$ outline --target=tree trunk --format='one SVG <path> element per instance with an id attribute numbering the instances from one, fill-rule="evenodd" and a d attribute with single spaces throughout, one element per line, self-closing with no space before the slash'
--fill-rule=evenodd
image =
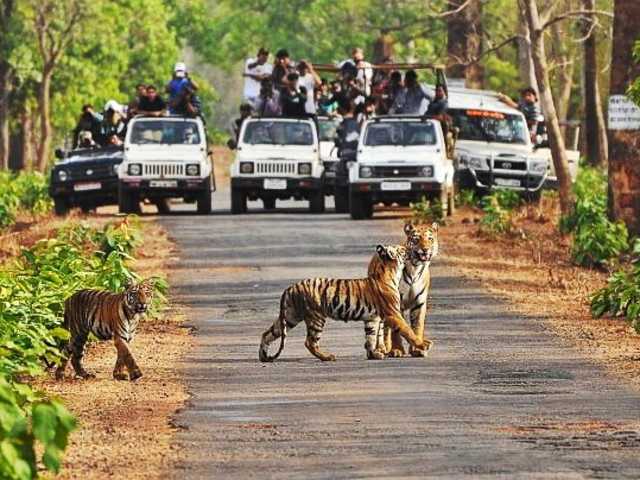
<path id="1" fill-rule="evenodd" d="M 571 97 L 571 93 L 573 86 L 573 76 L 574 70 L 573 55 L 569 52 L 566 39 L 568 35 L 559 22 L 557 22 L 551 27 L 552 49 L 552 56 L 556 63 L 556 76 L 557 91 L 554 95 L 558 118 L 561 124 L 565 123 L 567 120 Z M 566 126 L 561 125 L 561 131 L 566 142 Z"/>
<path id="2" fill-rule="evenodd" d="M 536 0 L 523 0 L 521 5 L 524 11 L 523 13 L 529 27 L 531 39 L 531 48 L 534 67 L 539 88 L 540 99 L 544 113 L 555 170 L 558 180 L 561 211 L 564 216 L 571 213 L 574 203 L 568 158 L 566 152 L 564 139 L 561 132 L 552 92 L 549 86 L 549 77 L 543 38 L 542 24 L 540 19 Z"/>
<path id="3" fill-rule="evenodd" d="M 33 130 L 33 122 L 31 112 L 26 108 L 21 114 L 21 151 L 20 155 L 22 159 L 22 165 L 25 171 L 33 171 L 33 145 L 34 141 Z"/>
<path id="4" fill-rule="evenodd" d="M 393 57 L 393 43 L 394 45 L 393 37 L 389 34 L 385 32 L 381 32 L 380 36 L 375 40 L 373 47 L 373 62 L 377 64 L 382 63 L 386 60 Z"/>
<path id="5" fill-rule="evenodd" d="M 40 120 L 40 137 L 37 150 L 37 167 L 38 171 L 43 172 L 46 170 L 50 153 L 51 141 L 50 100 L 50 93 L 52 70 L 45 68 L 42 75 L 42 80 L 39 86 L 38 93 L 38 104 Z"/>
<path id="6" fill-rule="evenodd" d="M 484 70 L 481 64 L 475 60 L 481 56 L 482 50 L 482 5 L 480 0 L 472 0 L 463 10 L 447 17 L 448 42 L 447 47 L 448 56 L 447 67 L 447 75 L 453 78 L 464 78 L 467 88 L 482 88 L 484 81 Z M 448 0 L 448 7 L 449 11 L 455 10 L 463 4 L 465 0 Z"/>
<path id="7" fill-rule="evenodd" d="M 539 90 L 532 59 L 531 50 L 530 35 L 528 26 L 525 21 L 520 22 L 518 44 L 518 63 L 520 78 L 523 85 L 528 87 L 532 87 L 537 93 Z"/>
<path id="8" fill-rule="evenodd" d="M 0 60 L 0 169 L 8 169 L 9 162 L 10 144 L 9 119 L 9 105 L 10 95 L 12 88 L 12 76 L 10 67 L 8 63 Z"/>
<path id="9" fill-rule="evenodd" d="M 609 193 L 609 214 L 615 220 L 620 220 L 625 223 L 631 234 L 636 235 L 640 234 L 640 161 L 640 130 L 609 130 L 609 166 L 608 171 Z M 614 17 L 610 93 L 624 95 L 632 81 L 640 76 L 640 65 L 633 60 L 632 52 L 634 43 L 638 38 L 638 30 L 637 19 L 640 19 L 640 2 L 636 0 L 615 0 L 614 7 Z"/>
<path id="10" fill-rule="evenodd" d="M 593 14 L 589 14 L 582 24 L 582 35 L 589 35 L 584 42 L 584 83 L 585 137 L 587 162 L 594 166 L 603 166 L 607 164 L 607 133 L 599 90 L 598 79 L 596 31 L 592 30 L 593 20 Z M 595 10 L 595 0 L 583 0 L 583 6 L 585 10 Z"/>

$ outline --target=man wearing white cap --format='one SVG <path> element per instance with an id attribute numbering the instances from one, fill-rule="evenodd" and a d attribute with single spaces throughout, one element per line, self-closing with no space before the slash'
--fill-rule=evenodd
<path id="1" fill-rule="evenodd" d="M 194 91 L 198 89 L 196 84 L 188 75 L 187 69 L 185 63 L 179 62 L 175 64 L 173 77 L 166 87 L 166 91 L 169 95 L 168 103 L 171 106 L 173 102 L 182 92 L 183 88 L 189 87 Z"/>

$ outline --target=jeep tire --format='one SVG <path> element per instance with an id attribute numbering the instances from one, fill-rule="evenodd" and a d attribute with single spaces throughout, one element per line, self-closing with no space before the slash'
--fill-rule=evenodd
<path id="1" fill-rule="evenodd" d="M 231 214 L 243 214 L 247 212 L 247 201 L 246 194 L 242 190 L 231 187 Z"/>
<path id="2" fill-rule="evenodd" d="M 335 211 L 337 213 L 349 213 L 349 198 L 348 187 L 336 186 L 334 195 Z"/>
<path id="3" fill-rule="evenodd" d="M 267 210 L 271 210 L 275 209 L 276 203 L 276 198 L 274 197 L 268 197 L 262 199 L 264 209 Z"/>
<path id="4" fill-rule="evenodd" d="M 119 212 L 125 214 L 136 213 L 140 212 L 139 198 L 137 192 L 128 192 L 120 186 L 118 190 L 118 200 Z"/>
<path id="5" fill-rule="evenodd" d="M 309 196 L 309 204 L 310 212 L 318 214 L 319 213 L 323 213 L 325 210 L 325 196 L 323 190 L 319 188 L 319 190 L 311 192 Z"/>
<path id="6" fill-rule="evenodd" d="M 54 211 L 57 216 L 65 216 L 68 212 L 70 208 L 67 198 L 57 196 L 53 198 L 54 202 Z"/>
<path id="7" fill-rule="evenodd" d="M 161 198 L 163 199 L 156 200 L 154 203 L 157 209 L 159 214 L 169 214 L 171 210 L 170 209 L 169 200 L 165 198 Z"/>
<path id="8" fill-rule="evenodd" d="M 355 192 L 351 192 L 349 198 L 349 207 L 351 218 L 355 220 L 370 219 L 373 215 L 373 205 L 368 197 L 364 194 L 359 193 Z"/>
<path id="9" fill-rule="evenodd" d="M 197 199 L 197 213 L 204 215 L 211 214 L 212 210 L 212 198 L 211 183 L 211 179 L 209 176 L 204 182 L 204 190 L 198 194 Z"/>

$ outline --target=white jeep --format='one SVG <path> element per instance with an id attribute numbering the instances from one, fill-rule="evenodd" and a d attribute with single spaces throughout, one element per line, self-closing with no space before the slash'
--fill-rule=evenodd
<path id="1" fill-rule="evenodd" d="M 182 198 L 187 202 L 197 202 L 197 212 L 204 215 L 212 212 L 212 192 L 215 188 L 212 163 L 210 158 L 204 125 L 201 119 L 172 116 L 166 117 L 135 117 L 129 123 L 124 145 L 124 159 L 118 170 L 118 201 L 120 213 L 139 212 L 139 202 L 145 199 L 156 204 L 160 213 L 165 213 L 169 209 L 168 198 Z"/>
<path id="2" fill-rule="evenodd" d="M 452 117 L 453 125 L 459 129 L 455 149 L 457 176 L 461 187 L 485 191 L 497 188 L 506 188 L 538 195 L 543 187 L 553 187 L 558 184 L 549 147 L 532 144 L 524 115 L 520 111 L 509 106 L 499 100 L 496 92 L 461 88 L 449 88 L 447 113 Z M 579 158 L 579 152 L 568 150 L 570 174 L 574 180 L 577 174 Z"/>
<path id="3" fill-rule="evenodd" d="M 233 214 L 242 214 L 247 212 L 247 200 L 262 200 L 265 209 L 274 209 L 278 199 L 308 200 L 311 213 L 320 213 L 324 211 L 325 203 L 322 180 L 324 168 L 320 160 L 317 128 L 313 120 L 281 117 L 275 118 L 266 118 L 249 118 L 243 122 L 236 147 L 237 151 L 234 161 L 231 166 L 231 210 Z"/>
<path id="4" fill-rule="evenodd" d="M 380 203 L 387 205 L 397 204 L 405 206 L 418 201 L 424 196 L 429 200 L 440 200 L 444 214 L 452 214 L 454 207 L 454 171 L 452 159 L 448 158 L 442 128 L 439 121 L 420 117 L 390 116 L 386 117 L 376 117 L 365 122 L 362 128 L 357 153 L 357 161 L 349 165 L 349 205 L 351 217 L 355 219 L 371 218 L 374 205 Z"/>

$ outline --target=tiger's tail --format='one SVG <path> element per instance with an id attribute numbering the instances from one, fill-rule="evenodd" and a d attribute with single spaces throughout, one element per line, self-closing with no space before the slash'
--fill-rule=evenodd
<path id="1" fill-rule="evenodd" d="M 263 333 L 259 350 L 259 360 L 262 362 L 273 362 L 279 357 L 284 348 L 287 331 L 285 308 L 286 297 L 288 293 L 286 290 L 281 297 L 279 317 L 269 329 Z M 277 352 L 273 355 L 269 355 L 268 351 L 270 343 L 276 339 L 280 336 L 280 344 Z"/>

